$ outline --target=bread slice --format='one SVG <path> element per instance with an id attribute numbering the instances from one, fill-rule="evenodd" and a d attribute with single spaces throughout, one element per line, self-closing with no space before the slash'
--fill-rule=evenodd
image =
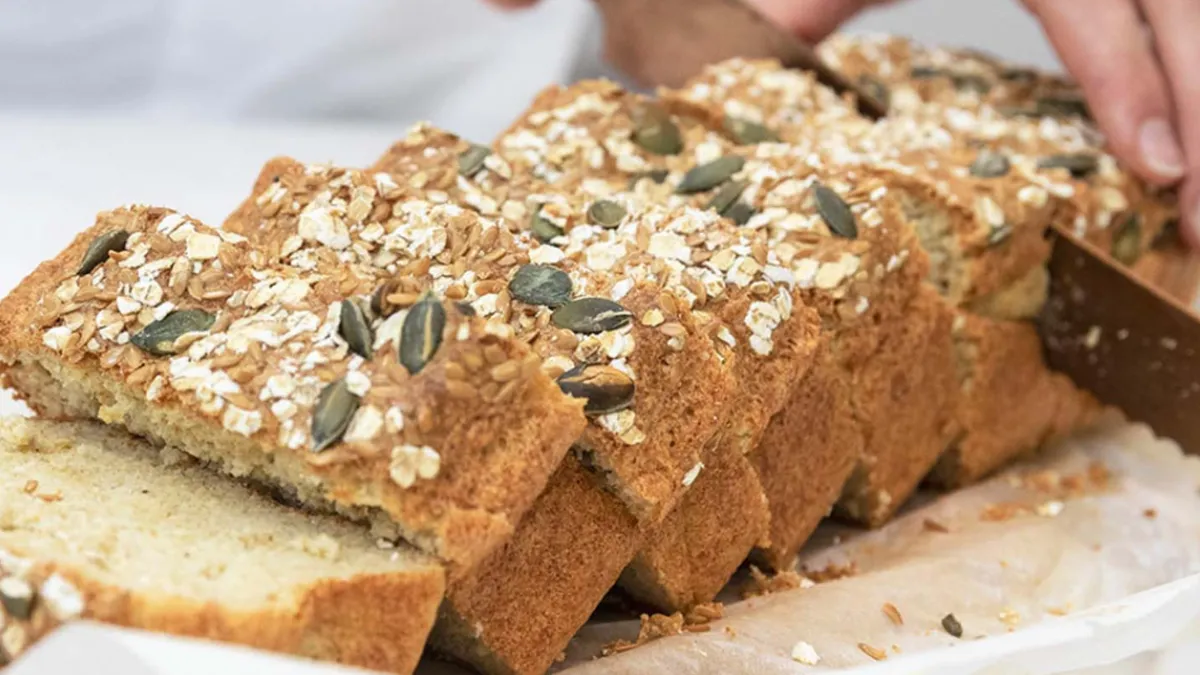
<path id="1" fill-rule="evenodd" d="M 1042 359 L 1042 345 L 1034 326 L 1024 322 L 1005 322 L 961 313 L 956 320 L 954 333 L 962 393 L 959 403 L 960 436 L 941 459 L 931 476 L 933 481 L 946 487 L 956 487 L 975 482 L 1014 458 L 1037 448 L 1051 432 L 1055 418 L 1064 405 L 1070 405 L 1063 398 L 1076 396 L 1075 392 L 1062 387 Z"/>
<path id="2" fill-rule="evenodd" d="M 160 450 L 110 428 L 91 423 L 57 423 L 13 418 L 0 421 L 0 492 L 6 495 L 0 510 L 0 586 L 4 623 L 0 637 L 5 659 L 11 659 L 62 622 L 80 618 L 136 628 L 235 643 L 322 660 L 398 673 L 411 673 L 419 658 L 443 592 L 443 571 L 435 561 L 407 546 L 380 548 L 366 528 L 335 517 L 312 515 L 280 504 L 258 492 L 214 474 L 181 453 Z"/>
<path id="3" fill-rule="evenodd" d="M 724 406 L 734 384 L 721 344 L 712 337 L 713 317 L 702 317 L 674 298 L 687 290 L 680 278 L 661 283 L 645 274 L 656 257 L 637 245 L 633 231 L 598 230 L 592 239 L 547 244 L 528 232 L 514 232 L 509 223 L 487 219 L 455 204 L 438 205 L 448 196 L 432 188 L 418 200 L 411 189 L 391 188 L 408 181 L 407 177 L 304 165 L 292 160 L 276 160 L 262 170 L 270 191 L 251 198 L 225 226 L 266 247 L 299 231 L 304 221 L 295 212 L 318 207 L 325 194 L 349 202 L 352 194 L 387 186 L 378 201 L 387 207 L 365 217 L 364 235 L 383 239 L 362 244 L 383 249 L 365 271 L 396 279 L 393 299 L 409 302 L 430 285 L 467 303 L 488 329 L 529 343 L 547 377 L 558 379 L 579 367 L 602 375 L 621 400 L 601 402 L 585 409 L 592 421 L 573 437 L 575 454 L 604 476 L 607 487 L 624 500 L 639 520 L 660 520 L 683 492 L 682 478 L 701 461 L 704 443 L 721 424 Z M 558 306 L 587 296 L 618 304 L 628 314 L 605 330 L 599 325 L 569 329 L 554 319 Z M 564 275 L 567 291 L 557 300 L 528 302 L 512 286 L 519 271 L 528 268 Z M 446 232 L 446 241 L 430 240 L 429 246 L 409 246 L 396 239 L 397 213 L 404 215 L 417 238 L 427 227 Z M 293 211 L 275 212 L 266 195 L 281 191 L 292 196 Z M 460 270 L 458 279 L 447 278 L 446 270 Z M 661 317 L 661 321 L 644 322 L 646 316 Z"/>
<path id="4" fill-rule="evenodd" d="M 266 243 L 214 229 L 163 208 L 131 207 L 105 213 L 54 259 L 42 264 L 0 304 L 0 352 L 5 380 L 38 411 L 49 417 L 97 418 L 215 464 L 228 473 L 273 485 L 308 505 L 372 522 L 381 536 L 406 539 L 460 568 L 468 568 L 507 537 L 541 490 L 585 422 L 580 402 L 563 394 L 525 344 L 508 333 L 489 332 L 483 321 L 456 303 L 428 296 L 418 308 L 376 317 L 365 300 L 389 274 L 369 263 L 352 265 L 340 257 L 346 224 L 319 205 L 305 215 L 306 229 Z M 344 335 L 351 335 L 370 359 L 352 350 Z M 364 194 L 353 208 L 371 210 Z"/>
<path id="5" fill-rule="evenodd" d="M 643 538 L 639 524 L 618 498 L 603 490 L 595 475 L 582 466 L 574 457 L 568 456 L 510 541 L 496 551 L 466 577 L 455 581 L 449 588 L 429 643 L 434 649 L 490 675 L 542 675 L 559 658 L 575 633 L 588 619 L 633 556 Z"/>

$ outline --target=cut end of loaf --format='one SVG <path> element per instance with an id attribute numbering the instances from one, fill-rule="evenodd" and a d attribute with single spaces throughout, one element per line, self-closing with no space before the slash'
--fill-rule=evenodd
<path id="1" fill-rule="evenodd" d="M 414 668 L 443 590 L 443 572 L 431 559 L 407 547 L 381 550 L 367 528 L 334 517 L 313 515 L 288 508 L 208 470 L 180 453 L 164 452 L 117 431 L 90 423 L 55 423 L 38 420 L 0 421 L 0 491 L 9 496 L 0 512 L 5 527 L 0 532 L 0 569 L 10 584 L 39 584 L 43 590 L 28 620 L 9 612 L 3 644 L 11 649 L 17 632 L 26 644 L 37 639 L 59 622 L 79 617 L 126 626 L 239 643 L 270 650 L 404 673 Z"/>

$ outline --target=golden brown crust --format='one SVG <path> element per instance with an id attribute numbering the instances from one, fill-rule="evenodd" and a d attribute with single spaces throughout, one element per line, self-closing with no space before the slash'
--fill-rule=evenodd
<path id="1" fill-rule="evenodd" d="M 46 575 L 56 572 L 71 581 L 85 597 L 86 610 L 81 618 L 127 627 L 237 644 L 368 669 L 404 674 L 413 672 L 421 655 L 444 589 L 443 577 L 435 568 L 392 575 L 364 575 L 355 579 L 323 582 L 301 593 L 296 608 L 270 611 L 236 611 L 220 605 L 117 588 L 89 578 L 85 573 L 53 565 L 44 566 Z"/>
<path id="2" fill-rule="evenodd" d="M 851 400 L 856 418 L 864 430 L 864 455 L 846 487 L 839 508 L 844 515 L 874 527 L 884 524 L 914 491 L 958 432 L 955 413 L 959 388 L 952 333 L 953 313 L 931 288 L 921 289 L 905 311 L 902 320 L 882 327 L 882 338 L 876 352 L 855 374 L 851 390 Z"/>
<path id="3" fill-rule="evenodd" d="M 818 353 L 814 366 L 797 385 L 787 406 L 773 418 L 757 449 L 750 456 L 769 504 L 770 514 L 768 542 L 755 556 L 776 571 L 789 570 L 800 548 L 841 496 L 842 489 L 862 454 L 862 435 L 850 405 L 851 373 L 837 363 L 826 344 Z"/>
<path id="4" fill-rule="evenodd" d="M 739 453 L 715 453 L 711 462 L 705 465 L 677 508 L 648 535 L 645 544 L 621 575 L 620 586 L 633 597 L 668 614 L 713 600 L 753 548 L 764 541 L 770 516 L 757 473 L 753 465 Z"/>
<path id="5" fill-rule="evenodd" d="M 1026 323 L 997 321 L 961 314 L 954 333 L 963 390 L 958 405 L 958 419 L 962 434 L 940 461 L 930 477 L 944 487 L 957 487 L 975 482 L 1014 458 L 1035 449 L 1049 433 L 1062 394 L 1042 358 L 1042 345 L 1034 326 Z"/>
<path id="6" fill-rule="evenodd" d="M 642 537 L 636 522 L 620 501 L 600 488 L 594 477 L 575 460 L 568 457 L 509 542 L 492 554 L 467 577 L 451 583 L 430 642 L 434 648 L 491 675 L 505 673 L 540 675 L 554 662 L 579 627 L 583 625 L 638 548 Z"/>

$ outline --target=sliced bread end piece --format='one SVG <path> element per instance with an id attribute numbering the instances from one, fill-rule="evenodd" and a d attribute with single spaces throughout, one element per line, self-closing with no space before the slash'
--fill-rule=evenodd
<path id="1" fill-rule="evenodd" d="M 12 419 L 0 422 L 0 492 L 7 495 L 0 510 L 0 590 L 5 620 L 0 639 L 6 658 L 15 658 L 23 649 L 64 621 L 80 618 L 160 632 L 238 643 L 263 649 L 399 673 L 414 670 L 444 589 L 443 570 L 429 558 L 408 547 L 381 550 L 366 528 L 334 517 L 313 515 L 284 506 L 248 488 L 210 472 L 180 453 L 159 450 L 117 431 L 94 424 Z"/>

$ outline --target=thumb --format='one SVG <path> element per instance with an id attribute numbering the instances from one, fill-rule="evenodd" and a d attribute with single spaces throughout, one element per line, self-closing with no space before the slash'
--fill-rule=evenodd
<path id="1" fill-rule="evenodd" d="M 765 16 L 809 43 L 819 42 L 837 29 L 840 25 L 871 5 L 882 4 L 893 0 L 749 0 L 750 4 L 755 7 Z"/>

